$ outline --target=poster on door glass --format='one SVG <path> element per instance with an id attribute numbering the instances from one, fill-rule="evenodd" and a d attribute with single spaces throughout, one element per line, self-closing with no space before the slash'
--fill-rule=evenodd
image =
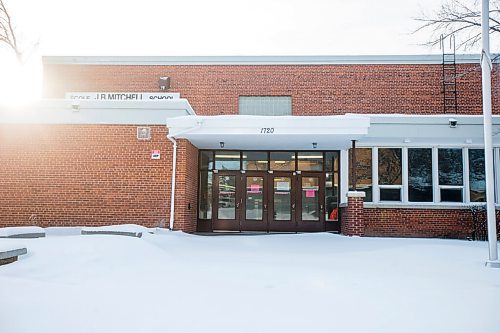
<path id="1" fill-rule="evenodd" d="M 290 186 L 289 182 L 277 182 L 276 190 L 279 191 L 288 191 L 290 190 Z"/>

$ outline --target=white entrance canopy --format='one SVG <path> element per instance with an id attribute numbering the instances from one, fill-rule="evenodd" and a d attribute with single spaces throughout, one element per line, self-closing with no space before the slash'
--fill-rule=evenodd
<path id="1" fill-rule="evenodd" d="M 367 134 L 370 126 L 370 118 L 356 115 L 322 116 L 262 116 L 226 115 L 224 116 L 187 116 L 168 119 L 167 125 L 169 132 L 169 136 L 179 139 L 188 139 L 192 144 L 201 149 L 220 149 L 222 145 L 224 149 L 261 150 L 310 150 L 315 148 L 319 150 L 338 149 L 344 149 L 351 146 L 351 140 L 358 140 Z"/>

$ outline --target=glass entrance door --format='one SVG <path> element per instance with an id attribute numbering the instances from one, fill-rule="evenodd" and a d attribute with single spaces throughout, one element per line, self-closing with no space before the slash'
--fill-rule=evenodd
<path id="1" fill-rule="evenodd" d="M 298 189 L 297 190 L 297 212 L 298 210 L 297 219 L 297 231 L 324 231 L 324 175 L 317 173 L 303 173 L 297 176 Z"/>
<path id="2" fill-rule="evenodd" d="M 215 230 L 240 231 L 240 223 L 239 219 L 241 203 L 241 197 L 238 192 L 239 188 L 238 181 L 239 183 L 239 173 L 234 172 L 215 173 L 213 178 L 214 180 L 213 188 L 214 192 L 213 201 L 214 199 L 213 226 L 214 231 Z"/>
<path id="3" fill-rule="evenodd" d="M 295 185 L 295 181 L 293 173 L 280 173 L 270 174 L 270 192 L 269 206 L 270 204 L 269 213 L 269 231 L 296 231 L 296 221 L 295 219 L 296 213 L 295 192 L 294 194 Z"/>
<path id="4" fill-rule="evenodd" d="M 267 223 L 268 217 L 268 207 L 267 178 L 267 173 L 257 172 L 252 173 L 247 173 L 242 175 L 242 189 L 244 193 L 242 194 L 243 200 L 242 199 L 241 230 L 244 231 L 267 231 L 268 227 Z"/>
<path id="5" fill-rule="evenodd" d="M 340 174 L 339 151 L 268 151 L 200 151 L 200 167 L 198 231 L 222 230 L 237 231 L 259 231 L 290 232 L 340 230 L 339 212 Z"/>

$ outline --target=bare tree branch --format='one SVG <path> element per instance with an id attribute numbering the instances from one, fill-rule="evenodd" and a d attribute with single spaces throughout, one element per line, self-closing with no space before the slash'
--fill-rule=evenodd
<path id="1" fill-rule="evenodd" d="M 22 62 L 22 53 L 18 45 L 18 44 L 11 17 L 4 3 L 4 0 L 0 0 L 0 44 L 4 44 L 8 46 L 15 54 L 18 60 L 18 61 Z"/>
<path id="2" fill-rule="evenodd" d="M 432 46 L 439 44 L 441 36 L 446 37 L 455 36 L 458 49 L 468 50 L 474 47 L 480 40 L 481 15 L 480 8 L 480 1 L 475 0 L 445 0 L 441 5 L 438 10 L 431 14 L 422 13 L 413 19 L 421 24 L 412 33 L 420 33 L 429 32 L 427 39 L 428 40 L 421 45 Z M 491 9 L 489 13 L 490 21 L 490 32 L 493 37 L 500 36 L 500 0 L 490 0 L 490 4 Z"/>

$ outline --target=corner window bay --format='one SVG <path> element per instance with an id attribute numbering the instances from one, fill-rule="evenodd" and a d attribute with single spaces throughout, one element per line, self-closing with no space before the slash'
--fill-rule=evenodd
<path id="1" fill-rule="evenodd" d="M 199 179 L 199 199 L 198 230 L 203 231 L 259 231 L 270 232 L 325 231 L 329 230 L 340 231 L 339 216 L 339 192 L 340 174 L 339 151 L 251 151 L 201 150 L 200 154 Z M 268 134 L 272 129 L 264 128 L 262 135 Z"/>
<path id="2" fill-rule="evenodd" d="M 423 203 L 436 204 L 445 203 L 449 205 L 481 203 L 486 201 L 484 149 L 478 148 L 409 147 L 370 147 L 357 148 L 357 164 L 356 173 L 357 177 L 356 190 L 366 192 L 365 202 L 382 203 Z M 496 160 L 500 159 L 500 150 L 495 149 Z M 498 168 L 496 166 L 495 170 L 497 179 Z"/>

